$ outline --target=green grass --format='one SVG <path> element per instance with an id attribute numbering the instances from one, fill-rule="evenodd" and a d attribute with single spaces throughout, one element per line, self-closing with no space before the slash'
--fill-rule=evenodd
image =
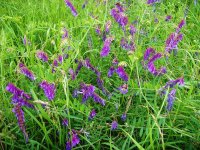
<path id="1" fill-rule="evenodd" d="M 200 86 L 200 41 L 199 37 L 200 29 L 200 2 L 195 6 L 192 0 L 177 0 L 165 1 L 155 5 L 157 11 L 153 12 L 153 7 L 146 5 L 144 0 L 134 0 L 129 4 L 124 4 L 126 8 L 126 13 L 130 21 L 139 20 L 136 26 L 137 32 L 135 38 L 136 50 L 132 55 L 128 55 L 126 51 L 121 49 L 119 45 L 120 40 L 124 33 L 118 25 L 110 15 L 110 9 L 113 8 L 116 1 L 110 0 L 106 3 L 100 1 L 90 0 L 85 9 L 81 9 L 84 0 L 72 1 L 77 10 L 79 15 L 75 18 L 65 4 L 63 0 L 7 0 L 9 1 L 0 0 L 0 87 L 0 149 L 64 149 L 70 129 L 83 130 L 89 133 L 88 138 L 83 132 L 79 136 L 82 142 L 75 149 L 109 149 L 120 150 L 143 149 L 200 149 Z M 90 99 L 84 104 L 81 103 L 81 98 L 76 99 L 72 97 L 72 93 L 75 88 L 79 87 L 80 81 L 97 86 L 95 73 L 82 68 L 75 81 L 70 80 L 67 72 L 70 67 L 76 69 L 75 59 L 84 59 L 89 57 L 92 63 L 101 72 L 105 87 L 114 94 L 110 100 L 98 90 L 99 94 L 106 100 L 106 106 L 103 107 L 95 103 Z M 174 31 L 180 20 L 184 18 L 184 13 L 186 8 L 188 8 L 188 13 L 186 18 L 186 26 L 183 27 L 182 31 L 184 35 L 183 39 L 178 46 L 179 48 L 176 56 L 171 55 L 168 60 L 160 59 L 156 65 L 160 66 L 163 65 L 167 67 L 167 74 L 155 77 L 142 67 L 143 54 L 147 47 L 153 47 L 159 52 L 164 52 L 166 38 Z M 41 100 L 49 103 L 49 107 L 45 109 L 39 104 L 34 103 L 37 109 L 31 109 L 23 107 L 25 114 L 26 128 L 30 141 L 26 143 L 18 125 L 14 113 L 12 112 L 11 95 L 4 89 L 9 82 L 13 83 L 18 87 L 31 94 L 34 101 Z M 58 67 L 56 73 L 52 75 L 50 64 L 44 63 L 36 59 L 35 52 L 39 49 L 43 49 L 50 57 L 50 63 L 62 50 L 61 31 L 64 26 L 69 32 L 70 37 L 67 44 L 72 48 L 68 51 L 69 58 L 65 60 L 63 64 Z M 112 78 L 107 78 L 107 72 L 115 55 L 116 55 L 119 61 L 127 64 L 126 70 L 129 74 L 129 93 L 123 96 L 115 89 L 123 83 L 115 74 Z M 183 75 L 185 82 L 184 87 L 177 87 L 176 99 L 172 111 L 166 112 L 166 106 L 167 96 L 161 98 L 158 93 L 159 88 L 163 86 L 169 80 L 175 79 Z M 107 20 L 112 20 L 112 25 L 110 34 L 116 38 L 111 45 L 111 52 L 108 57 L 100 58 L 100 52 L 103 46 L 102 39 L 95 34 L 95 27 L 100 23 L 102 31 Z M 47 100 L 42 91 L 38 86 L 39 82 L 44 79 L 50 82 L 56 82 L 56 98 L 51 102 Z M 37 76 L 37 80 L 33 82 L 29 81 L 26 77 L 20 74 L 17 66 L 20 61 L 25 63 Z M 97 115 L 93 121 L 88 121 L 88 115 L 93 107 L 97 110 Z M 110 130 L 110 123 L 114 120 L 118 120 L 119 126 L 117 130 L 113 131 Z M 24 47 L 22 40 L 25 34 L 32 44 Z M 121 115 L 127 109 L 127 119 L 124 124 L 120 119 Z M 69 127 L 62 127 L 62 118 L 67 118 L 69 121 Z M 168 22 L 164 22 L 166 15 L 172 15 L 172 20 Z M 158 18 L 159 22 L 154 24 L 154 18 Z M 146 35 L 141 33 L 140 31 L 147 33 Z M 96 16 L 96 20 L 91 16 Z M 115 109 L 118 104 L 118 110 Z"/>

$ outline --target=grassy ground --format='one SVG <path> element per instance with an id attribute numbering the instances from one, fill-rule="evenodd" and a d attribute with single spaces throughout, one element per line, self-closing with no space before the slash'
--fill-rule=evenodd
<path id="1" fill-rule="evenodd" d="M 110 11 L 114 6 L 117 1 L 109 0 L 106 4 L 102 1 L 89 0 L 85 8 L 82 9 L 83 0 L 77 1 L 72 1 L 78 12 L 78 16 L 75 18 L 65 4 L 63 0 L 6 0 L 0 0 L 0 74 L 1 78 L 0 83 L 0 149 L 64 149 L 67 138 L 70 129 L 83 130 L 89 133 L 88 137 L 84 132 L 79 135 L 81 142 L 75 149 L 117 149 L 121 150 L 138 149 L 200 149 L 200 56 L 199 52 L 200 48 L 200 41 L 199 37 L 200 29 L 200 3 L 194 4 L 192 0 L 172 0 L 159 3 L 154 6 L 148 6 L 144 0 L 127 1 L 124 5 L 130 23 L 138 19 L 138 23 L 135 26 L 137 30 L 135 38 L 136 50 L 132 55 L 128 55 L 126 51 L 119 47 L 120 39 L 124 34 L 122 30 L 110 15 Z M 81 98 L 73 98 L 72 93 L 75 88 L 79 87 L 80 81 L 97 86 L 95 74 L 83 68 L 78 75 L 76 80 L 72 81 L 65 75 L 70 67 L 74 69 L 78 66 L 74 62 L 75 59 L 84 59 L 89 57 L 92 64 L 101 71 L 105 87 L 114 94 L 110 100 L 100 92 L 99 93 L 106 101 L 106 106 L 103 107 L 95 103 L 91 99 L 85 104 L 81 104 Z M 165 41 L 170 34 L 174 31 L 180 20 L 186 18 L 186 26 L 183 27 L 182 31 L 184 35 L 183 39 L 178 46 L 179 48 L 176 56 L 171 55 L 168 60 L 163 59 L 158 61 L 157 65 L 162 65 L 167 67 L 167 74 L 155 77 L 145 70 L 141 64 L 144 52 L 147 47 L 153 47 L 159 52 L 164 52 L 165 45 Z M 25 113 L 26 129 L 29 136 L 29 142 L 25 143 L 23 135 L 19 128 L 14 114 L 12 111 L 11 94 L 6 92 L 5 88 L 10 81 L 18 87 L 31 94 L 34 102 L 39 99 L 50 103 L 50 107 L 46 109 L 35 103 L 36 109 L 23 108 Z M 35 58 L 35 51 L 42 48 L 50 57 L 50 62 L 62 51 L 63 45 L 61 39 L 62 34 L 61 31 L 64 26 L 69 32 L 70 37 L 67 46 L 71 47 L 67 52 L 70 56 L 57 69 L 56 73 L 52 74 L 50 63 L 44 63 Z M 129 87 L 129 92 L 125 95 L 120 94 L 116 89 L 122 82 L 116 75 L 111 78 L 107 78 L 107 72 L 115 55 L 120 61 L 127 64 L 126 70 L 129 74 L 130 79 L 128 83 Z M 166 112 L 166 106 L 167 96 L 161 98 L 158 92 L 159 88 L 165 85 L 167 81 L 183 76 L 186 84 L 182 87 L 177 89 L 176 98 L 172 111 Z M 95 32 L 95 28 L 98 24 L 103 29 L 108 20 L 112 20 L 112 25 L 110 34 L 116 38 L 111 46 L 111 52 L 108 57 L 100 58 L 99 53 L 103 46 L 102 40 Z M 51 103 L 47 100 L 42 91 L 38 86 L 39 82 L 44 79 L 50 82 L 56 82 L 56 98 Z M 25 63 L 37 76 L 37 81 L 31 82 L 18 72 L 18 64 L 20 61 Z M 88 121 L 88 115 L 92 108 L 97 109 L 97 115 L 93 121 Z M 110 124 L 113 120 L 117 120 L 119 124 L 118 130 L 110 131 Z M 121 115 L 129 105 L 127 115 L 127 119 L 125 123 L 120 120 Z M 24 45 L 22 41 L 25 34 L 30 41 L 32 45 Z M 69 119 L 69 127 L 63 127 L 61 123 L 63 118 Z M 165 18 L 168 15 L 172 15 L 172 20 L 166 23 Z M 158 17 L 159 23 L 153 22 Z"/>

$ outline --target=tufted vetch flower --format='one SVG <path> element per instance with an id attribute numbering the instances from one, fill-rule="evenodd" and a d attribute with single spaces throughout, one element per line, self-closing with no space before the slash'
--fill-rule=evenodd
<path id="1" fill-rule="evenodd" d="M 28 134 L 26 132 L 25 124 L 24 113 L 22 109 L 20 104 L 15 104 L 13 110 L 13 114 L 14 112 L 17 119 L 20 130 L 23 132 L 26 142 L 28 142 Z"/>
<path id="2" fill-rule="evenodd" d="M 116 70 L 116 72 L 120 78 L 124 80 L 124 81 L 128 81 L 128 75 L 125 71 L 123 67 L 124 66 L 119 66 Z"/>
<path id="3" fill-rule="evenodd" d="M 54 83 L 48 83 L 48 82 L 44 80 L 44 82 L 43 80 L 40 84 L 40 86 L 43 90 L 46 96 L 49 100 L 53 100 L 54 99 L 56 90 L 55 85 Z"/>
<path id="4" fill-rule="evenodd" d="M 167 106 L 167 110 L 170 111 L 171 110 L 175 99 L 176 89 L 172 89 L 169 93 L 168 95 L 167 102 L 168 102 Z"/>
<path id="5" fill-rule="evenodd" d="M 91 97 L 92 97 L 93 93 L 94 95 L 95 87 L 94 86 L 89 84 L 87 85 L 88 84 L 81 83 L 80 86 L 81 87 L 80 92 L 81 92 L 83 96 L 82 99 L 82 103 L 86 102 L 87 99 Z"/>
<path id="6" fill-rule="evenodd" d="M 36 52 L 36 57 L 45 62 L 49 61 L 48 60 L 48 56 L 47 53 L 43 52 L 45 51 L 39 50 Z"/>
<path id="7" fill-rule="evenodd" d="M 70 9 L 72 13 L 75 17 L 77 16 L 77 12 L 75 8 L 71 2 L 70 0 L 64 0 L 66 4 Z"/>
<path id="8" fill-rule="evenodd" d="M 109 37 L 105 39 L 104 45 L 102 49 L 100 54 L 102 58 L 103 57 L 104 57 L 108 55 L 110 51 L 110 45 L 113 40 L 114 40 L 113 37 Z"/>
<path id="9" fill-rule="evenodd" d="M 96 116 L 96 112 L 95 109 L 92 109 L 92 110 L 89 115 L 88 119 L 91 120 Z"/>
<path id="10" fill-rule="evenodd" d="M 118 89 L 119 89 L 119 90 L 122 94 L 126 94 L 128 91 L 128 85 L 126 84 L 121 85 Z"/>
<path id="11" fill-rule="evenodd" d="M 111 130 L 113 130 L 117 129 L 118 125 L 117 121 L 113 121 L 111 125 Z"/>
<path id="12" fill-rule="evenodd" d="M 23 97 L 27 99 L 31 99 L 31 96 L 28 94 L 27 94 L 22 90 L 18 88 L 13 84 L 12 83 L 8 83 L 7 87 L 6 85 L 6 90 L 14 95 L 21 97 Z"/>
<path id="13" fill-rule="evenodd" d="M 29 70 L 23 63 L 19 63 L 19 66 L 20 72 L 30 79 L 33 80 L 37 79 L 35 77 L 35 76 L 32 71 Z"/>
<path id="14" fill-rule="evenodd" d="M 161 75 L 166 73 L 166 67 L 163 67 L 163 66 L 159 69 L 158 70 L 154 64 L 154 62 L 162 57 L 162 54 L 160 53 L 156 53 L 154 49 L 152 48 L 147 48 L 144 54 L 143 61 L 142 63 L 144 68 L 147 69 L 148 69 L 149 72 L 156 76 Z"/>

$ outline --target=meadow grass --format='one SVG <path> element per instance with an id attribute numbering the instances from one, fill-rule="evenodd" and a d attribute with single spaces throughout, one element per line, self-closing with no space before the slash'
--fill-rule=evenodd
<path id="1" fill-rule="evenodd" d="M 137 20 L 135 40 L 136 49 L 134 53 L 130 55 L 120 47 L 120 39 L 124 36 L 124 32 L 114 20 L 110 14 L 110 10 L 114 7 L 117 1 L 113 0 L 109 0 L 106 2 L 99 0 L 89 0 L 84 9 L 82 9 L 83 0 L 77 1 L 71 1 L 78 11 L 78 16 L 74 17 L 66 6 L 63 0 L 7 0 L 0 0 L 0 74 L 1 78 L 0 83 L 1 87 L 0 104 L 0 149 L 65 149 L 65 144 L 68 137 L 68 132 L 72 129 L 84 131 L 79 135 L 81 142 L 73 149 L 111 149 L 120 150 L 143 149 L 200 149 L 200 56 L 199 52 L 200 48 L 200 3 L 194 4 L 193 0 L 178 0 L 162 1 L 152 6 L 146 4 L 146 1 L 142 0 L 123 1 L 126 9 L 126 14 L 130 22 Z M 84 104 L 81 103 L 81 98 L 72 98 L 73 90 L 79 87 L 80 82 L 84 82 L 98 87 L 96 81 L 96 75 L 92 72 L 82 68 L 75 80 L 70 80 L 68 73 L 69 68 L 76 69 L 77 65 L 73 62 L 77 59 L 81 60 L 89 57 L 91 62 L 101 72 L 105 87 L 113 93 L 110 99 L 106 96 L 98 89 L 98 93 L 107 101 L 104 107 L 95 103 L 90 99 Z M 172 55 L 167 59 L 161 59 L 155 64 L 158 66 L 166 66 L 168 72 L 161 76 L 154 76 L 144 69 L 141 63 L 145 51 L 147 47 L 152 47 L 159 52 L 164 52 L 166 39 L 174 31 L 181 19 L 186 19 L 186 25 L 182 30 L 184 35 L 183 40 L 179 43 L 177 55 Z M 24 137 L 18 126 L 16 118 L 12 111 L 11 96 L 5 89 L 9 82 L 13 83 L 18 87 L 31 95 L 36 109 L 23 107 L 25 115 L 25 120 L 26 130 L 29 136 L 29 142 L 25 143 Z M 129 92 L 123 96 L 117 89 L 123 82 L 115 75 L 108 79 L 107 72 L 115 55 L 120 62 L 127 65 L 126 70 L 129 75 L 128 87 Z M 166 111 L 167 100 L 167 96 L 161 97 L 157 91 L 168 81 L 179 77 L 184 77 L 185 84 L 182 88 L 178 87 L 173 108 L 170 112 Z M 101 58 L 100 53 L 103 46 L 103 41 L 95 32 L 96 26 L 100 24 L 102 31 L 108 19 L 112 21 L 112 25 L 110 33 L 115 39 L 111 46 L 111 52 L 107 57 Z M 51 62 L 61 53 L 64 46 L 61 38 L 63 26 L 67 29 L 70 37 L 67 42 L 67 47 L 70 46 L 68 52 L 69 58 L 65 60 L 63 64 L 58 66 L 56 73 L 52 73 Z M 50 82 L 55 82 L 56 86 L 56 95 L 54 101 L 48 101 L 43 92 L 38 85 L 42 80 L 46 80 Z M 37 77 L 35 81 L 31 81 L 19 73 L 18 68 L 18 62 L 22 62 L 32 70 Z M 38 49 L 41 49 L 48 53 L 50 59 L 49 63 L 43 63 L 36 58 L 35 54 Z M 98 113 L 92 121 L 88 121 L 88 115 L 94 107 Z M 111 131 L 110 125 L 113 120 L 117 120 L 119 124 L 117 130 Z M 41 100 L 50 104 L 46 109 L 34 101 Z M 24 45 L 22 40 L 25 34 L 31 43 L 30 45 Z M 120 117 L 127 109 L 127 118 L 125 122 L 121 121 Z M 65 128 L 62 124 L 63 118 L 67 118 L 69 122 L 69 126 Z M 168 22 L 164 21 L 167 15 L 171 15 L 172 19 Z M 160 21 L 155 23 L 156 18 Z"/>

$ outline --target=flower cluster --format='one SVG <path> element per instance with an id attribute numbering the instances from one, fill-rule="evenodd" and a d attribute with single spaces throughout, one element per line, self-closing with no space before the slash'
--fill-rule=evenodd
<path id="1" fill-rule="evenodd" d="M 55 85 L 53 82 L 52 84 L 47 82 L 48 81 L 42 81 L 40 84 L 40 86 L 43 90 L 46 96 L 49 100 L 53 100 L 55 96 L 56 88 L 55 89 Z"/>
<path id="2" fill-rule="evenodd" d="M 92 120 L 96 115 L 96 113 L 95 109 L 92 109 L 92 110 L 89 115 L 88 120 Z"/>
<path id="3" fill-rule="evenodd" d="M 74 95 L 75 97 L 80 94 L 82 95 L 82 103 L 85 103 L 88 99 L 89 98 L 93 98 L 94 101 L 102 105 L 103 106 L 105 106 L 105 100 L 99 96 L 99 95 L 95 93 L 95 88 L 94 86 L 89 84 L 81 83 L 80 85 L 80 89 L 79 91 L 77 90 L 74 91 Z"/>
<path id="4" fill-rule="evenodd" d="M 144 54 L 143 60 L 143 64 L 144 68 L 149 70 L 149 72 L 150 72 L 154 75 L 156 76 L 161 75 L 166 73 L 166 68 L 164 67 L 159 68 L 161 69 L 157 69 L 154 64 L 154 63 L 156 60 L 161 58 L 162 56 L 162 54 L 160 53 L 156 53 L 154 49 L 152 48 L 147 48 Z"/>
<path id="5" fill-rule="evenodd" d="M 36 57 L 43 61 L 43 62 L 47 62 L 48 61 L 48 57 L 47 53 L 43 52 L 45 51 L 39 50 L 36 52 Z"/>
<path id="6" fill-rule="evenodd" d="M 78 15 L 76 10 L 74 6 L 73 5 L 70 0 L 65 0 L 66 5 L 69 7 L 72 13 L 75 17 Z"/>
<path id="7" fill-rule="evenodd" d="M 111 130 L 114 130 L 118 128 L 118 124 L 117 121 L 113 121 L 111 125 Z"/>
<path id="8" fill-rule="evenodd" d="M 70 134 L 70 131 L 69 134 L 69 139 L 66 143 L 66 150 L 70 150 L 78 144 L 80 143 L 80 140 L 77 133 L 73 128 Z"/>
<path id="9" fill-rule="evenodd" d="M 128 23 L 128 17 L 125 15 L 123 6 L 119 3 L 117 3 L 115 8 L 112 9 L 110 13 L 111 15 L 120 26 L 124 29 L 124 28 Z"/>
<path id="10" fill-rule="evenodd" d="M 167 101 L 168 102 L 167 109 L 169 111 L 172 109 L 173 103 L 175 99 L 176 89 L 175 90 L 175 85 L 183 86 L 184 84 L 184 80 L 181 76 L 181 78 L 179 78 L 175 80 L 171 80 L 166 83 L 164 87 L 163 85 L 163 87 L 159 89 L 159 94 L 160 92 L 161 96 L 164 96 L 167 92 L 168 89 L 170 89 L 170 93 L 169 91 Z"/>
<path id="11" fill-rule="evenodd" d="M 120 78 L 126 82 L 127 82 L 129 78 L 127 73 L 125 72 L 124 67 L 119 65 L 120 66 L 116 66 L 118 65 L 118 61 L 115 57 L 113 60 L 113 64 L 109 69 L 107 75 L 108 77 L 112 77 L 112 76 L 116 71 L 116 73 Z M 118 88 L 119 90 L 122 94 L 126 94 L 128 91 L 128 85 L 125 83 Z"/>
<path id="12" fill-rule="evenodd" d="M 120 46 L 124 49 L 126 50 L 133 51 L 135 50 L 135 44 L 132 39 L 131 37 L 130 43 L 126 38 L 122 37 L 120 42 Z"/>
<path id="13" fill-rule="evenodd" d="M 28 134 L 26 132 L 25 124 L 24 113 L 22 109 L 22 106 L 26 106 L 32 108 L 34 108 L 33 104 L 29 103 L 27 100 L 31 99 L 31 96 L 27 94 L 22 90 L 18 88 L 14 85 L 11 83 L 10 83 L 6 86 L 6 90 L 11 93 L 13 94 L 12 100 L 13 106 L 14 104 L 13 112 L 14 112 L 16 117 L 18 121 L 18 126 L 19 124 L 20 129 L 23 133 L 27 143 L 28 141 Z"/>
<path id="14" fill-rule="evenodd" d="M 59 56 L 55 59 L 54 60 L 52 64 L 52 73 L 54 73 L 56 71 L 55 68 L 58 67 L 58 63 L 62 64 L 63 62 L 63 58 L 64 60 L 63 55 L 57 55 Z"/>
<path id="15" fill-rule="evenodd" d="M 169 14 L 167 17 L 166 15 L 165 21 L 170 21 L 172 18 L 171 14 L 170 16 Z"/>
<path id="16" fill-rule="evenodd" d="M 109 37 L 105 39 L 104 45 L 100 54 L 102 58 L 103 57 L 104 57 L 108 55 L 110 51 L 110 46 L 111 42 L 115 39 L 113 37 Z"/>
<path id="17" fill-rule="evenodd" d="M 18 126 L 19 124 L 20 129 L 24 135 L 26 142 L 28 142 L 28 134 L 26 132 L 25 124 L 24 113 L 21 107 L 21 104 L 19 103 L 14 105 L 13 112 L 14 112 L 16 117 L 18 121 Z"/>
<path id="18" fill-rule="evenodd" d="M 165 44 L 165 49 L 166 53 L 171 53 L 173 49 L 174 50 L 177 50 L 178 48 L 178 44 L 183 38 L 183 34 L 180 33 L 181 28 L 185 25 L 185 21 L 183 20 L 181 20 L 181 21 L 176 29 L 176 32 L 170 34 L 170 35 L 166 41 Z"/>
<path id="19" fill-rule="evenodd" d="M 19 68 L 21 73 L 23 74 L 31 80 L 35 80 L 36 79 L 34 74 L 32 74 L 34 73 L 30 71 L 23 63 L 19 63 Z"/>
<path id="20" fill-rule="evenodd" d="M 130 35 L 127 39 L 127 37 L 122 37 L 120 42 L 120 46 L 124 49 L 129 51 L 133 51 L 131 52 L 135 51 L 136 47 L 134 41 L 136 30 L 136 29 L 132 23 L 130 26 L 130 27 L 129 31 Z"/>

